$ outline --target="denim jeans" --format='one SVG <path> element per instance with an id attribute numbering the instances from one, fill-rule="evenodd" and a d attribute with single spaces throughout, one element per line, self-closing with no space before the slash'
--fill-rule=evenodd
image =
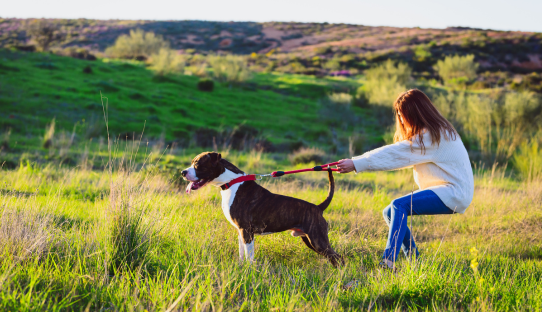
<path id="1" fill-rule="evenodd" d="M 407 195 L 394 200 L 383 211 L 384 218 L 389 227 L 389 231 L 387 243 L 383 258 L 395 262 L 397 258 L 400 244 L 403 251 L 407 257 L 412 254 L 411 251 L 415 252 L 416 257 L 419 256 L 415 243 L 407 224 L 407 216 L 414 215 L 426 215 L 453 214 L 454 212 L 446 206 L 434 192 L 430 190 L 427 190 Z"/>

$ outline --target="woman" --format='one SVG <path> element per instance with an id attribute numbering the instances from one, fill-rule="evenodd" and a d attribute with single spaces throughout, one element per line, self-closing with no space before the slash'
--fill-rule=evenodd
<path id="1" fill-rule="evenodd" d="M 371 171 L 383 171 L 413 168 L 414 178 L 419 190 L 411 194 L 395 199 L 383 211 L 384 218 L 389 227 L 388 238 L 382 264 L 394 270 L 400 246 L 407 257 L 411 255 L 413 250 L 417 257 L 419 254 L 410 231 L 407 226 L 407 216 L 464 213 L 472 201 L 474 188 L 473 174 L 467 152 L 455 128 L 438 111 L 427 96 L 421 90 L 413 89 L 399 95 L 394 104 L 396 127 L 393 144 L 382 147 L 353 158 L 341 160 L 337 166 L 340 173 Z"/>

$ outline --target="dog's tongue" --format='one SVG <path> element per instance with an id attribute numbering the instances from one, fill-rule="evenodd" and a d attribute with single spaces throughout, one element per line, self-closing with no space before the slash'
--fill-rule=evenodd
<path id="1" fill-rule="evenodd" d="M 190 194 L 192 187 L 192 186 L 194 183 L 195 182 L 190 182 L 187 187 L 186 189 L 186 193 Z"/>

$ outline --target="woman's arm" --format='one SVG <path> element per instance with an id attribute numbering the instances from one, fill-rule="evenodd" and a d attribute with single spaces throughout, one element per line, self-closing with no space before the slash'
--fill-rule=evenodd
<path id="1" fill-rule="evenodd" d="M 423 152 L 418 140 L 414 139 L 412 143 L 407 140 L 388 145 L 382 147 L 368 152 L 360 156 L 353 157 L 351 161 L 347 160 L 342 160 L 337 167 L 344 173 L 354 170 L 357 172 L 370 171 L 384 171 L 397 170 L 411 167 L 418 164 L 431 162 L 438 147 L 437 145 L 432 145 L 430 135 L 424 135 L 424 140 L 425 151 Z"/>

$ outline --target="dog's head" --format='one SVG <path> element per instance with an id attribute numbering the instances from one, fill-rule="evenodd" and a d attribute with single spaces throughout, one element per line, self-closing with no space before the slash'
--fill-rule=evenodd
<path id="1" fill-rule="evenodd" d="M 221 161 L 222 159 L 221 154 L 214 152 L 205 152 L 198 155 L 193 159 L 190 167 L 181 172 L 183 179 L 190 182 L 186 190 L 189 194 L 191 190 L 196 190 L 206 185 L 206 184 L 220 176 L 225 170 L 224 166 Z"/>

